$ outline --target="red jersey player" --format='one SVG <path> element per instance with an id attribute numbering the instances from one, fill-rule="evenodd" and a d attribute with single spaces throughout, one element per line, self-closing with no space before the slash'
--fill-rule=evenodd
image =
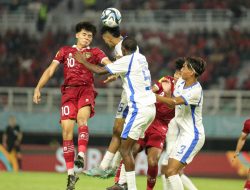
<path id="1" fill-rule="evenodd" d="M 164 143 L 166 138 L 166 134 L 168 129 L 168 124 L 173 117 L 174 117 L 175 113 L 174 109 L 170 109 L 167 105 L 160 103 L 156 103 L 156 116 L 154 120 L 145 133 L 145 137 L 143 139 L 139 139 L 134 147 L 134 154 L 137 154 L 145 148 L 147 153 L 148 166 L 147 175 L 147 190 L 151 190 L 155 187 L 156 180 L 158 173 L 158 162 L 163 149 Z M 174 77 L 166 76 L 159 80 L 152 88 L 153 92 L 158 94 L 161 96 L 166 96 L 164 95 L 170 96 L 174 89 Z M 119 177 L 119 181 L 111 187 L 107 188 L 107 190 L 127 190 L 126 182 L 126 178 L 124 174 L 124 166 L 121 166 L 121 173 Z M 170 83 L 164 83 L 165 80 L 169 80 Z"/>
<path id="2" fill-rule="evenodd" d="M 94 81 L 92 72 L 87 69 L 73 57 L 74 53 L 78 51 L 84 54 L 88 61 L 92 64 L 108 64 L 110 61 L 102 51 L 98 48 L 91 48 L 90 45 L 96 32 L 96 27 L 88 22 L 81 22 L 76 25 L 76 32 L 75 36 L 77 40 L 76 46 L 64 46 L 58 51 L 54 59 L 47 69 L 45 70 L 38 83 L 34 91 L 33 101 L 37 104 L 41 101 L 41 96 L 40 91 L 54 74 L 57 67 L 62 64 L 64 71 L 64 82 L 61 88 L 62 97 L 61 102 L 61 122 L 63 142 L 63 152 L 68 174 L 68 179 L 67 190 L 75 189 L 75 184 L 79 178 L 74 171 L 74 155 L 73 130 L 76 120 L 78 127 L 78 155 L 75 161 L 75 165 L 80 168 L 84 168 L 84 159 L 89 137 L 87 123 L 88 119 L 94 115 L 95 98 L 97 94 L 94 89 Z"/>
<path id="3" fill-rule="evenodd" d="M 244 126 L 242 130 L 242 132 L 238 140 L 234 156 L 234 157 L 233 161 L 239 154 L 239 153 L 242 149 L 244 145 L 248 135 L 250 132 L 250 119 L 247 119 L 244 124 Z M 244 190 L 250 190 L 250 169 L 249 169 L 247 178 L 244 188 Z"/>

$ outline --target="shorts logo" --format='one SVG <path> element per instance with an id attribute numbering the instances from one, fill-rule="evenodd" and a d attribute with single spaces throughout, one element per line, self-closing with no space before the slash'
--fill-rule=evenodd
<path id="1" fill-rule="evenodd" d="M 79 139 L 86 140 L 86 142 L 89 138 L 89 137 L 88 133 L 84 132 L 83 132 L 79 134 Z"/>
<path id="2" fill-rule="evenodd" d="M 161 141 L 160 147 L 162 148 L 163 147 L 163 143 Z"/>
<path id="3" fill-rule="evenodd" d="M 89 102 L 89 99 L 84 100 L 87 102 Z"/>
<path id="4" fill-rule="evenodd" d="M 67 147 L 63 147 L 63 151 L 66 152 L 67 152 Z"/>

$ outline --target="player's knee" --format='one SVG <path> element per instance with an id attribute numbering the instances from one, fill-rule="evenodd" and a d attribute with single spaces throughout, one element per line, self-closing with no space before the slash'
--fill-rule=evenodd
<path id="1" fill-rule="evenodd" d="M 168 167 L 166 170 L 165 174 L 169 177 L 170 176 L 178 174 L 178 170 L 177 169 Z"/>
<path id="2" fill-rule="evenodd" d="M 87 125 L 87 119 L 85 118 L 78 118 L 77 121 L 78 126 L 83 126 Z"/>
<path id="3" fill-rule="evenodd" d="M 125 157 L 129 155 L 130 153 L 130 149 L 129 151 L 126 147 L 122 146 L 120 148 L 120 152 L 123 158 L 124 157 Z"/>
<path id="4" fill-rule="evenodd" d="M 153 156 L 148 156 L 148 165 L 151 167 L 157 166 L 158 165 L 158 161 L 157 157 Z"/>
<path id="5" fill-rule="evenodd" d="M 115 136 L 119 136 L 119 138 L 121 134 L 123 129 L 123 125 L 122 127 L 119 123 L 115 123 L 114 127 L 113 128 L 113 133 Z"/>

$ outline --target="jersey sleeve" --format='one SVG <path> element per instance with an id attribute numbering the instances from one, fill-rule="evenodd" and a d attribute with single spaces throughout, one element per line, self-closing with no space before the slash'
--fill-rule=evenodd
<path id="1" fill-rule="evenodd" d="M 242 132 L 247 133 L 245 134 L 249 134 L 250 132 L 250 119 L 249 119 L 244 122 L 244 126 L 242 130 Z"/>
<path id="2" fill-rule="evenodd" d="M 55 60 L 59 62 L 59 63 L 63 63 L 64 61 L 64 48 L 61 48 L 56 54 L 53 60 Z"/>
<path id="3" fill-rule="evenodd" d="M 101 50 L 98 48 L 93 49 L 93 52 L 92 52 L 95 57 L 95 64 L 99 64 L 102 63 L 103 58 L 106 58 L 107 57 L 105 53 Z"/>
<path id="4" fill-rule="evenodd" d="M 106 65 L 105 68 L 112 74 L 120 74 L 127 73 L 129 69 L 129 60 L 127 59 L 128 57 L 126 56 L 124 57 L 123 57 L 110 64 Z"/>
<path id="5" fill-rule="evenodd" d="M 199 105 L 200 102 L 202 97 L 202 89 L 200 88 L 195 88 L 191 90 L 187 93 L 186 94 L 182 94 L 181 96 L 184 100 L 185 101 L 185 105 Z"/>

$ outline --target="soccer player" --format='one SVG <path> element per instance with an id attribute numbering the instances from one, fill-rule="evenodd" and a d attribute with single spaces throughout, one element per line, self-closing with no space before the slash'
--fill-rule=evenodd
<path id="1" fill-rule="evenodd" d="M 60 121 L 62 129 L 63 145 L 63 152 L 68 174 L 68 179 L 67 190 L 74 189 L 75 184 L 79 178 L 74 171 L 74 154 L 73 131 L 76 120 L 78 127 L 78 155 L 75 161 L 75 165 L 80 168 L 84 167 L 85 152 L 86 152 L 89 136 L 87 123 L 88 119 L 94 115 L 95 98 L 97 94 L 94 88 L 94 84 L 93 73 L 88 70 L 73 57 L 75 52 L 79 52 L 83 53 L 91 64 L 100 64 L 98 63 L 106 64 L 111 62 L 99 48 L 91 48 L 90 45 L 96 33 L 96 27 L 88 22 L 81 22 L 76 25 L 75 29 L 77 42 L 76 45 L 70 46 L 65 46 L 60 49 L 52 62 L 42 75 L 34 91 L 33 101 L 37 104 L 41 101 L 41 95 L 40 91 L 54 74 L 58 66 L 62 63 L 64 70 L 64 82 L 61 88 L 62 97 L 61 104 L 61 117 Z"/>
<path id="2" fill-rule="evenodd" d="M 145 133 L 145 137 L 139 139 L 133 148 L 134 158 L 140 152 L 144 149 L 146 149 L 148 163 L 147 178 L 147 190 L 151 190 L 155 187 L 156 180 L 158 173 L 158 163 L 163 147 L 165 141 L 168 128 L 168 124 L 174 116 L 174 109 L 169 108 L 168 106 L 162 103 L 156 103 L 156 116 L 154 120 L 148 128 Z M 169 96 L 173 93 L 174 85 L 174 77 L 166 76 L 161 79 L 152 87 L 152 91 L 162 96 Z M 127 190 L 126 178 L 124 176 L 124 167 L 122 164 L 120 171 L 121 171 L 120 175 L 119 180 L 116 184 L 106 189 L 108 190 Z M 169 83 L 166 83 L 162 80 L 169 80 Z"/>
<path id="3" fill-rule="evenodd" d="M 242 132 L 238 140 L 236 148 L 234 155 L 233 162 L 235 158 L 239 156 L 239 154 L 243 147 L 246 141 L 247 137 L 250 132 L 250 119 L 247 119 L 244 123 L 244 128 L 243 126 Z M 250 169 L 249 169 L 246 182 L 244 186 L 244 190 L 250 190 Z"/>
<path id="4" fill-rule="evenodd" d="M 161 175 L 163 186 L 163 190 L 168 190 L 166 186 L 167 186 L 166 181 L 166 173 L 168 162 L 169 155 L 174 146 L 177 139 L 179 133 L 179 129 L 174 120 L 171 120 L 168 126 L 168 131 L 166 137 L 166 150 L 163 160 L 162 158 L 161 169 Z M 181 76 L 181 70 L 185 61 L 185 59 L 183 58 L 179 58 L 175 60 L 175 65 L 176 69 L 174 75 L 174 83 L 178 82 L 177 81 Z M 185 188 L 186 188 L 189 190 L 197 190 L 197 189 L 190 179 L 183 173 L 183 169 L 180 173 L 180 176 L 183 184 Z"/>
<path id="5" fill-rule="evenodd" d="M 107 151 L 106 152 L 99 166 L 83 172 L 89 176 L 105 178 L 113 176 L 116 170 L 120 163 L 121 158 L 120 154 L 118 150 L 120 146 L 121 138 L 121 134 L 125 120 L 126 116 L 127 116 L 128 112 L 127 98 L 125 90 L 123 90 L 121 95 L 121 99 L 119 104 L 115 118 L 113 130 L 112 138 Z M 104 25 L 101 29 L 101 34 L 104 41 L 112 50 L 113 48 L 113 53 L 112 53 L 115 59 L 119 59 L 123 56 L 121 46 L 122 42 L 124 38 L 121 36 L 119 26 L 117 27 L 112 28 L 105 26 Z M 119 75 L 112 75 L 107 78 L 109 79 L 104 82 L 109 82 L 113 80 L 116 80 Z M 137 47 L 137 52 L 139 52 L 138 48 Z"/>
<path id="6" fill-rule="evenodd" d="M 205 70 L 205 62 L 203 59 L 196 57 L 189 57 L 185 59 L 185 62 L 181 70 L 181 74 L 182 78 L 177 81 L 174 92 L 174 97 L 170 98 L 160 96 L 156 95 L 158 101 L 166 104 L 171 107 L 175 105 L 175 116 L 173 119 L 176 123 L 180 130 L 175 146 L 172 150 L 169 157 L 168 163 L 168 167 L 166 172 L 168 177 L 167 182 L 168 189 L 175 190 L 184 190 L 184 189 L 179 173 L 185 166 L 191 162 L 194 157 L 200 150 L 204 144 L 205 140 L 205 136 L 204 129 L 202 121 L 202 111 L 203 97 L 202 88 L 200 84 L 197 79 Z"/>
<path id="7" fill-rule="evenodd" d="M 122 42 L 122 52 L 124 56 L 113 63 L 107 65 L 103 68 L 96 65 L 92 65 L 87 62 L 84 56 L 79 53 L 76 53 L 75 56 L 78 61 L 84 64 L 87 68 L 96 73 L 103 74 L 109 73 L 114 74 L 120 74 L 123 80 L 123 87 L 126 93 L 129 108 L 129 112 L 126 118 L 123 130 L 121 136 L 122 140 L 121 141 L 120 151 L 125 166 L 126 174 L 127 181 L 129 190 L 136 190 L 135 167 L 134 158 L 132 154 L 132 149 L 137 140 L 144 137 L 144 132 L 154 119 L 155 115 L 155 96 L 151 89 L 151 77 L 146 58 L 141 53 L 136 53 L 137 47 L 137 42 L 133 38 L 127 37 Z"/>

